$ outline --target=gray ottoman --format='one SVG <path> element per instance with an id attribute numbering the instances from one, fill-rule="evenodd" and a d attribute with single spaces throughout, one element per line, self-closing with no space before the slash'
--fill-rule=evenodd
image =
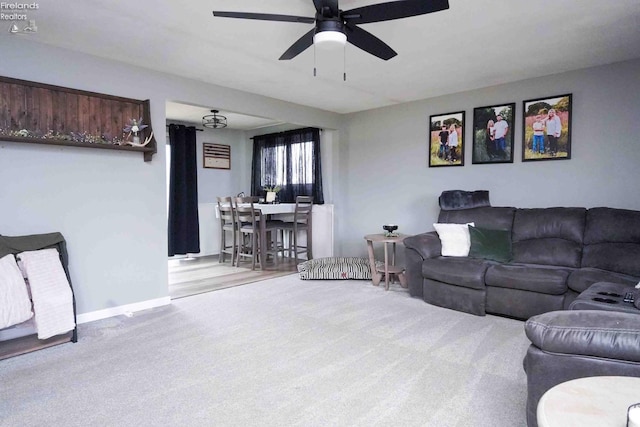
<path id="1" fill-rule="evenodd" d="M 640 290 L 630 286 L 611 282 L 597 282 L 581 293 L 569 306 L 569 310 L 597 310 L 614 311 L 640 314 L 640 310 L 630 302 L 624 301 L 625 296 L 628 292 L 632 293 L 637 302 L 640 297 Z"/>

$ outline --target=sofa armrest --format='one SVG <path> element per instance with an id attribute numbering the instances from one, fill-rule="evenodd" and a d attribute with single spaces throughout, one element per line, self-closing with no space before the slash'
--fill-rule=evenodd
<path id="1" fill-rule="evenodd" d="M 554 311 L 532 317 L 525 323 L 525 331 L 532 344 L 543 351 L 551 353 L 587 356 L 636 362 L 640 362 L 640 318 L 637 314 L 595 310 L 576 310 L 572 311 Z"/>
<path id="2" fill-rule="evenodd" d="M 441 242 L 436 232 L 434 231 L 411 236 L 404 239 L 404 244 L 406 248 L 412 249 L 425 259 L 437 257 L 441 255 Z"/>

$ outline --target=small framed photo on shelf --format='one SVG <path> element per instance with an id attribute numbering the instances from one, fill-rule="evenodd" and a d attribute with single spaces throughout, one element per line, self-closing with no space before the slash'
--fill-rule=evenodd
<path id="1" fill-rule="evenodd" d="M 451 113 L 432 115 L 430 117 L 429 124 L 430 128 L 429 137 L 429 167 L 460 166 L 464 166 L 464 111 Z"/>
<path id="2" fill-rule="evenodd" d="M 523 101 L 523 128 L 522 161 L 558 160 L 571 158 L 571 126 L 572 94 L 567 94 Z"/>
<path id="3" fill-rule="evenodd" d="M 514 146 L 513 129 L 513 123 L 515 116 L 515 103 L 474 108 L 473 123 L 473 141 L 472 164 L 513 163 L 513 150 Z"/>

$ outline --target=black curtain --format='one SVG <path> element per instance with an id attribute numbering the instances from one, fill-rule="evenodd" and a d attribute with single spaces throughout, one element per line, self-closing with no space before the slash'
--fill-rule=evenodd
<path id="1" fill-rule="evenodd" d="M 179 254 L 200 253 L 198 207 L 197 179 L 196 140 L 196 128 L 170 124 L 169 129 L 169 138 L 171 149 L 169 197 L 168 240 L 168 256 Z"/>
<path id="2" fill-rule="evenodd" d="M 255 136 L 253 150 L 251 195 L 256 196 L 265 196 L 264 187 L 280 186 L 281 190 L 277 194 L 279 201 L 285 203 L 294 203 L 297 195 L 313 196 L 315 204 L 324 204 L 322 182 L 320 146 L 320 130 L 316 128 L 305 128 L 285 132 Z"/>

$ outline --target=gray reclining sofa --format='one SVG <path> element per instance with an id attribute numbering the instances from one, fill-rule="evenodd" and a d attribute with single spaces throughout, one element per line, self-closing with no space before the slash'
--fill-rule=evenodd
<path id="1" fill-rule="evenodd" d="M 477 228 L 508 230 L 511 236 L 511 261 L 501 262 L 483 258 L 441 256 L 441 242 L 436 232 L 429 232 L 409 237 L 404 240 L 406 260 L 406 273 L 410 294 L 431 304 L 478 315 L 489 313 L 522 319 L 547 312 L 566 309 L 577 296 L 596 282 L 610 282 L 633 286 L 640 281 L 640 211 L 606 208 L 584 208 L 562 207 L 530 209 L 519 209 L 511 207 L 490 207 L 488 191 L 467 192 L 455 190 L 441 193 L 439 223 L 474 223 Z"/>
<path id="2" fill-rule="evenodd" d="M 531 343 L 523 362 L 527 377 L 527 406 L 526 415 L 528 427 L 537 427 L 536 411 L 539 400 L 547 390 L 565 381 L 588 376 L 640 376 L 640 311 L 626 308 L 627 312 L 601 310 L 581 310 L 577 296 L 597 282 L 608 282 L 605 286 L 619 287 L 618 292 L 632 288 L 640 279 L 640 212 L 607 208 L 568 208 L 522 209 L 490 206 L 487 192 L 450 191 L 441 194 L 439 222 L 450 223 L 474 222 L 477 227 L 510 230 L 512 248 L 511 261 L 505 262 L 469 257 L 442 257 L 440 240 L 435 231 L 405 238 L 406 270 L 410 294 L 432 304 L 479 315 L 490 313 L 526 319 L 525 332 Z M 640 298 L 640 291 L 634 290 L 636 298 Z"/>

